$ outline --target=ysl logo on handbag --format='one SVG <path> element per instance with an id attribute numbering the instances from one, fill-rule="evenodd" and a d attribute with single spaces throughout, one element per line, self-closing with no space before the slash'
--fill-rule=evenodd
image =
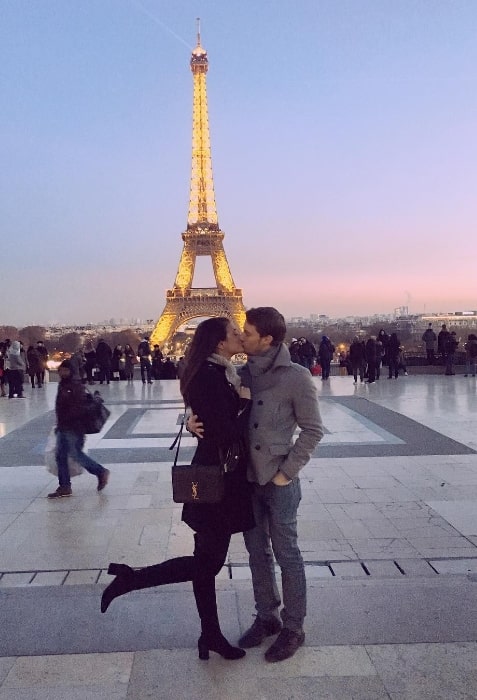
<path id="1" fill-rule="evenodd" d="M 194 500 L 198 500 L 199 496 L 198 495 L 198 482 L 192 482 L 191 487 L 192 485 L 192 497 Z"/>

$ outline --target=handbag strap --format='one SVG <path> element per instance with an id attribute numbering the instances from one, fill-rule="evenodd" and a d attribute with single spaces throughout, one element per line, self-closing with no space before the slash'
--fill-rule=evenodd
<path id="1" fill-rule="evenodd" d="M 181 440 L 182 435 L 185 421 L 185 417 L 186 413 L 184 412 L 181 422 L 180 428 L 173 442 L 169 448 L 169 450 L 173 450 L 175 446 L 176 448 L 173 466 L 176 466 L 178 458 Z"/>

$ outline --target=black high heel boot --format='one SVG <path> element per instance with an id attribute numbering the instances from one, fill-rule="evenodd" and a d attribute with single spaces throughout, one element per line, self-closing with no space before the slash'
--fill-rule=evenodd
<path id="1" fill-rule="evenodd" d="M 134 589 L 134 570 L 125 564 L 111 563 L 108 568 L 108 574 L 117 576 L 105 589 L 101 598 L 101 613 L 105 613 L 113 600 L 118 597 Z"/>
<path id="2" fill-rule="evenodd" d="M 213 633 L 215 634 L 207 637 L 203 632 L 198 641 L 198 645 L 199 659 L 204 660 L 209 660 L 209 651 L 213 651 L 228 660 L 236 660 L 244 657 L 246 652 L 242 649 L 237 647 L 233 647 L 221 633 Z"/>

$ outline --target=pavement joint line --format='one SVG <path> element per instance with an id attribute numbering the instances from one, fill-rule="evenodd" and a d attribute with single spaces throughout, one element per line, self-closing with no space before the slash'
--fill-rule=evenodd
<path id="1" fill-rule="evenodd" d="M 386 576 L 376 575 L 368 568 L 367 564 L 387 564 L 392 563 L 403 578 L 416 578 L 411 574 L 406 573 L 406 565 L 394 559 L 367 558 L 366 560 L 355 559 L 351 560 L 347 559 L 304 561 L 306 567 L 317 567 L 328 568 L 333 578 L 339 580 L 343 577 L 335 573 L 332 565 L 348 564 L 361 567 L 367 578 L 372 579 L 386 578 Z M 6 570 L 0 571 L 0 583 L 5 575 L 31 574 L 29 582 L 20 587 L 31 586 L 37 574 L 60 573 L 65 573 L 62 583 L 45 585 L 63 586 L 70 573 L 81 572 L 97 572 L 95 584 L 99 583 L 102 575 L 107 573 L 107 568 L 93 567 L 81 568 L 40 569 L 36 570 Z M 437 557 L 425 559 L 416 559 L 411 561 L 421 561 L 429 566 L 435 576 L 441 576 L 449 574 L 442 574 L 432 565 L 432 561 L 452 561 L 473 560 L 477 562 L 477 557 Z M 235 580 L 233 574 L 234 570 L 249 568 L 247 563 L 238 562 L 225 565 L 230 580 Z M 363 578 L 359 575 L 347 574 L 346 579 Z M 470 574 L 453 573 L 458 576 Z M 91 585 L 91 583 L 85 584 L 80 583 L 76 585 Z"/>

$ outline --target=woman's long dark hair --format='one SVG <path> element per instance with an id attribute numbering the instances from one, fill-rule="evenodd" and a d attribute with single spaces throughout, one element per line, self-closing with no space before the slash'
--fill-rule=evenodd
<path id="1" fill-rule="evenodd" d="M 215 317 L 206 320 L 200 323 L 197 328 L 186 356 L 186 365 L 180 381 L 180 389 L 185 402 L 189 406 L 189 388 L 191 383 L 204 361 L 212 354 L 216 351 L 219 342 L 226 339 L 228 326 L 230 322 L 228 318 L 224 317 Z"/>

